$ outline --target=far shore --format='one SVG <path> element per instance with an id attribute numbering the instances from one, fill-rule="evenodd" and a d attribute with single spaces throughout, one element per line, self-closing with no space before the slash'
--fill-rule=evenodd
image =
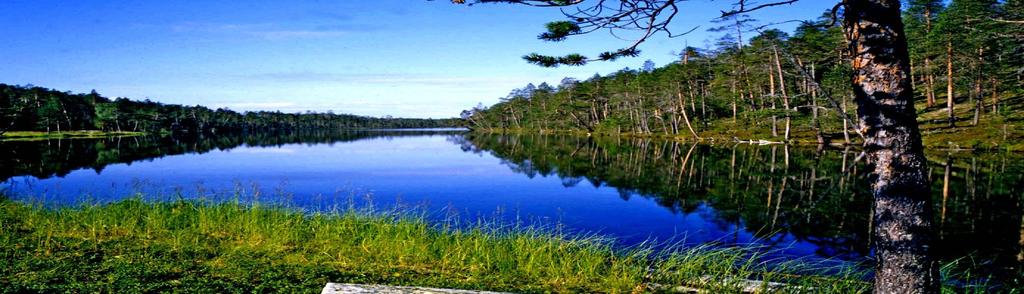
<path id="1" fill-rule="evenodd" d="M 0 141 L 27 141 L 51 139 L 76 138 L 101 138 L 112 137 L 135 136 L 144 135 L 145 133 L 141 132 L 119 131 L 78 130 L 73 131 L 50 132 L 36 131 L 14 131 L 3 133 L 0 137 Z"/>

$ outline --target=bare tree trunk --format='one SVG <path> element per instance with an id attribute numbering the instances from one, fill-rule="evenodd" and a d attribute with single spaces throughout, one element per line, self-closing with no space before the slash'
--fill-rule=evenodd
<path id="1" fill-rule="evenodd" d="M 993 114 L 997 114 L 998 112 L 998 104 L 999 100 L 998 91 L 998 85 L 997 80 L 994 76 L 992 79 L 991 77 L 991 98 L 992 106 L 991 104 Z"/>
<path id="2" fill-rule="evenodd" d="M 734 124 L 737 122 L 737 104 L 735 96 L 732 102 L 732 120 Z"/>
<path id="3" fill-rule="evenodd" d="M 925 79 L 926 103 L 927 107 L 934 107 L 936 101 L 934 91 L 934 76 L 931 71 L 931 57 L 924 59 L 926 75 Z"/>
<path id="4" fill-rule="evenodd" d="M 688 91 L 690 99 L 690 103 L 691 111 L 695 113 L 696 113 L 696 104 L 695 100 L 696 100 L 695 92 L 692 81 L 688 83 Z"/>
<path id="5" fill-rule="evenodd" d="M 919 89 L 915 75 L 918 74 L 918 68 L 915 68 L 915 63 L 911 56 L 910 62 L 909 60 L 911 75 L 911 83 L 913 88 L 918 89 Z"/>
<path id="6" fill-rule="evenodd" d="M 972 126 L 976 126 L 979 123 L 982 112 L 981 111 L 983 106 L 983 102 L 982 89 L 980 80 L 975 82 L 975 95 L 974 102 L 974 113 L 972 121 Z"/>
<path id="7" fill-rule="evenodd" d="M 58 97 L 57 100 L 61 110 L 67 124 L 69 130 L 73 129 L 73 124 L 64 104 Z M 58 130 L 59 128 L 59 121 L 58 123 Z"/>
<path id="8" fill-rule="evenodd" d="M 730 85 L 732 97 L 732 120 L 735 125 L 737 122 L 737 101 L 742 98 L 742 93 L 737 93 L 736 79 L 731 79 Z"/>
<path id="9" fill-rule="evenodd" d="M 708 122 L 706 104 L 706 99 L 707 95 L 706 90 L 703 90 L 706 87 L 702 83 L 701 88 L 702 86 L 701 105 L 701 117 L 706 129 Z"/>
<path id="10" fill-rule="evenodd" d="M 815 133 L 818 144 L 820 145 L 827 144 L 823 135 L 821 125 L 819 120 L 819 116 L 817 102 L 818 95 L 816 87 L 812 88 L 808 87 L 811 93 L 812 120 L 812 124 L 815 129 Z M 811 65 L 811 78 L 815 78 L 816 70 L 815 65 L 813 62 Z"/>
<path id="11" fill-rule="evenodd" d="M 769 72 L 770 81 L 769 96 L 771 100 L 771 109 L 776 109 L 775 100 L 776 91 L 774 74 L 769 66 L 768 72 Z M 773 137 L 778 137 L 777 124 L 777 117 L 773 114 L 771 118 L 771 122 L 772 124 L 771 128 Z"/>
<path id="12" fill-rule="evenodd" d="M 976 72 L 977 76 L 974 81 L 975 86 L 973 98 L 974 106 L 974 115 L 972 121 L 972 126 L 975 126 L 979 123 L 982 112 L 984 98 L 982 90 L 982 84 L 984 81 L 981 72 Z M 979 47 L 978 52 L 978 67 L 979 69 L 984 62 L 984 49 Z"/>
<path id="13" fill-rule="evenodd" d="M 934 89 L 934 76 L 931 64 L 931 56 L 925 57 L 924 64 L 925 62 L 926 85 L 927 107 L 934 107 L 936 100 Z M 925 34 L 930 34 L 932 29 L 932 17 L 931 19 L 932 12 L 930 7 L 926 7 L 924 12 L 924 16 L 926 23 L 926 30 Z"/>
<path id="14" fill-rule="evenodd" d="M 679 110 L 681 113 L 685 123 L 688 129 L 694 137 L 695 139 L 699 140 L 701 139 L 698 135 L 694 130 L 687 115 L 683 95 L 680 89 L 677 93 L 678 101 L 680 108 Z"/>
<path id="15" fill-rule="evenodd" d="M 782 68 L 777 47 L 773 46 L 774 53 L 776 66 L 778 71 L 779 79 L 779 88 L 783 98 L 783 104 L 784 108 L 787 112 L 786 117 L 784 139 L 785 141 L 789 141 L 790 137 L 791 123 L 791 118 L 788 113 L 790 110 L 789 98 L 787 94 L 785 82 Z"/>
<path id="16" fill-rule="evenodd" d="M 847 145 L 851 144 L 849 133 L 850 132 L 849 119 L 843 119 L 843 131 L 844 141 Z M 842 110 L 844 118 L 848 114 L 848 108 L 847 103 L 848 99 L 844 97 L 849 95 L 844 95 L 841 112 Z"/>
<path id="17" fill-rule="evenodd" d="M 952 47 L 951 40 L 947 40 L 947 57 L 946 61 L 947 69 L 946 77 L 947 79 L 947 97 L 948 121 L 950 127 L 955 127 L 954 100 L 953 70 L 952 57 Z"/>
<path id="18" fill-rule="evenodd" d="M 938 293 L 940 276 L 933 251 L 934 227 L 929 184 L 926 172 L 927 164 L 916 119 L 909 68 L 909 54 L 901 16 L 899 0 L 846 0 L 845 5 L 845 30 L 853 52 L 854 88 L 861 128 L 866 134 L 864 149 L 869 163 L 873 165 L 871 177 L 874 206 L 872 215 L 876 268 L 874 293 Z"/>

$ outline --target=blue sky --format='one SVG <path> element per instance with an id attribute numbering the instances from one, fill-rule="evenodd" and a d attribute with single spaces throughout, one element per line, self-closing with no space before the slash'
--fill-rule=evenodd
<path id="1" fill-rule="evenodd" d="M 707 31 L 713 19 L 734 0 L 695 0 L 683 2 L 681 15 L 673 25 L 678 32 L 699 26 L 692 34 L 673 39 L 659 37 L 642 46 L 643 56 L 581 67 L 542 68 L 525 63 L 520 56 L 533 52 L 560 54 L 576 52 L 591 54 L 625 46 L 628 42 L 601 32 L 558 43 L 546 43 L 535 39 L 547 21 L 562 19 L 559 10 L 505 5 L 454 5 L 445 0 L 311 1 L 90 1 L 0 0 L 0 34 L 5 38 L 0 50 L 0 83 L 35 85 L 80 93 L 95 89 L 105 96 L 147 99 L 168 103 L 224 107 L 236 110 L 325 111 L 375 116 L 428 117 L 453 117 L 478 103 L 493 104 L 512 89 L 531 83 L 547 82 L 555 84 L 564 77 L 587 78 L 597 73 L 606 74 L 625 67 L 638 68 L 649 58 L 660 66 L 677 60 L 673 53 L 685 46 L 705 47 L 721 36 Z M 813 18 L 832 6 L 834 1 L 808 0 L 752 14 L 763 23 Z M 790 31 L 793 24 L 778 27 Z"/>

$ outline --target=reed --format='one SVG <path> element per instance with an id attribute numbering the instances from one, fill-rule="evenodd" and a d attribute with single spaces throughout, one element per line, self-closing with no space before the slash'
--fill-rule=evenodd
<path id="1" fill-rule="evenodd" d="M 427 221 L 423 214 L 346 207 L 323 212 L 310 212 L 285 206 L 255 203 L 194 201 L 147 202 L 137 199 L 56 209 L 9 200 L 0 201 L 0 292 L 156 292 L 179 291 L 225 292 L 314 292 L 328 282 L 389 284 L 521 292 L 662 292 L 681 286 L 718 292 L 738 292 L 748 279 L 786 283 L 783 292 L 852 293 L 869 291 L 863 271 L 832 268 L 799 260 L 770 260 L 760 248 L 699 246 L 656 251 L 654 243 L 624 248 L 615 246 L 613 240 L 597 235 L 562 234 L 555 230 L 536 227 L 482 222 L 470 225 Z"/>

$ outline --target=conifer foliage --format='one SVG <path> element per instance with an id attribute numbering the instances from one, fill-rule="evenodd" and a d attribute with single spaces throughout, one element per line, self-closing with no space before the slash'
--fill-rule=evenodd
<path id="1" fill-rule="evenodd" d="M 8 131 L 44 131 L 49 132 L 75 130 L 91 130 L 160 133 L 208 133 L 240 131 L 319 129 L 386 128 L 424 128 L 453 127 L 461 125 L 460 119 L 433 119 L 379 118 L 346 114 L 322 113 L 288 113 L 264 111 L 252 112 L 237 112 L 226 108 L 212 109 L 202 106 L 189 106 L 161 103 L 148 100 L 138 101 L 122 98 L 111 99 L 101 96 L 95 90 L 88 94 L 74 94 L 40 87 L 0 84 L 0 135 Z"/>

